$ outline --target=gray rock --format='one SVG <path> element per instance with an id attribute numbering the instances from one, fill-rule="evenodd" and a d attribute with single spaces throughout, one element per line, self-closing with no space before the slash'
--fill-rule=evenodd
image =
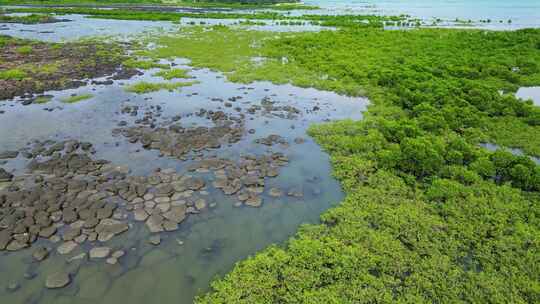
<path id="1" fill-rule="evenodd" d="M 5 170 L 6 169 L 0 168 L 0 182 L 9 182 L 13 179 L 13 175 Z"/>
<path id="2" fill-rule="evenodd" d="M 45 238 L 49 238 L 55 234 L 57 230 L 58 229 L 54 226 L 49 226 L 51 227 L 47 227 L 40 230 L 39 235 L 41 237 Z"/>
<path id="3" fill-rule="evenodd" d="M 160 235 L 157 234 L 152 236 L 149 239 L 149 243 L 155 246 L 159 245 L 161 241 L 161 239 Z"/>
<path id="4" fill-rule="evenodd" d="M 275 197 L 281 197 L 283 195 L 283 191 L 277 188 L 271 188 L 268 193 L 270 196 Z"/>
<path id="5" fill-rule="evenodd" d="M 163 214 L 163 217 L 167 219 L 176 223 L 181 223 L 186 217 L 186 206 L 184 205 L 182 206 L 174 206 L 167 212 Z"/>
<path id="6" fill-rule="evenodd" d="M 6 290 L 10 292 L 14 292 L 18 290 L 20 288 L 20 284 L 17 282 L 13 282 L 9 283 L 6 287 Z"/>
<path id="7" fill-rule="evenodd" d="M 0 231 L 0 250 L 4 250 L 11 240 L 12 239 L 11 232 L 7 230 L 4 230 Z"/>
<path id="8" fill-rule="evenodd" d="M 58 253 L 63 255 L 68 254 L 74 250 L 78 245 L 76 242 L 72 241 L 68 241 L 66 242 L 65 242 L 58 247 L 57 250 Z"/>
<path id="9" fill-rule="evenodd" d="M 81 235 L 81 229 L 76 227 L 70 227 L 64 231 L 63 238 L 65 241 L 69 241 L 73 240 L 80 235 Z"/>
<path id="10" fill-rule="evenodd" d="M 117 259 L 118 259 L 126 254 L 125 253 L 123 250 L 118 250 L 114 252 L 113 252 L 111 256 Z"/>
<path id="11" fill-rule="evenodd" d="M 147 219 L 146 224 L 151 233 L 155 233 L 163 231 L 162 222 L 163 224 L 163 217 L 158 215 L 152 215 Z"/>
<path id="12" fill-rule="evenodd" d="M 109 256 L 110 252 L 111 252 L 111 248 L 107 247 L 95 247 L 91 249 L 89 253 L 89 257 L 92 259 L 104 258 L 108 256 Z"/>
<path id="13" fill-rule="evenodd" d="M 134 210 L 134 219 L 137 221 L 146 221 L 149 216 L 147 212 L 144 209 L 140 208 Z"/>
<path id="14" fill-rule="evenodd" d="M 19 152 L 17 151 L 2 151 L 4 152 L 0 152 L 0 159 L 7 159 L 16 158 L 18 156 Z"/>
<path id="15" fill-rule="evenodd" d="M 62 288 L 68 285 L 71 281 L 70 275 L 67 273 L 61 271 L 47 276 L 45 286 L 50 289 Z"/>
<path id="16" fill-rule="evenodd" d="M 48 249 L 45 247 L 41 247 L 39 248 L 33 252 L 33 256 L 32 254 L 34 260 L 40 262 L 38 261 L 42 261 L 48 257 L 49 253 L 49 249 Z"/>
<path id="17" fill-rule="evenodd" d="M 249 198 L 244 202 L 245 204 L 246 205 L 252 207 L 260 207 L 262 204 L 262 198 L 261 198 L 257 196 L 253 196 Z"/>
<path id="18" fill-rule="evenodd" d="M 103 219 L 100 223 L 95 229 L 98 234 L 98 240 L 101 242 L 105 242 L 109 240 L 116 235 L 120 234 L 128 230 L 129 226 L 127 223 L 112 219 Z"/>
<path id="19" fill-rule="evenodd" d="M 28 243 L 21 240 L 20 240 L 14 239 L 16 240 L 12 240 L 6 248 L 6 250 L 11 251 L 16 251 L 20 250 L 29 246 L 29 244 Z"/>
<path id="20" fill-rule="evenodd" d="M 203 199 L 199 199 L 195 201 L 195 205 L 194 205 L 197 210 L 202 210 L 206 208 L 207 206 L 207 204 L 205 200 Z"/>

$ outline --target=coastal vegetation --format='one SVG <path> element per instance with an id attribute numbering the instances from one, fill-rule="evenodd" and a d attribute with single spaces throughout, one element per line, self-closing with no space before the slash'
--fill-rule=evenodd
<path id="1" fill-rule="evenodd" d="M 408 15 L 392 16 L 368 15 L 314 15 L 310 14 L 298 15 L 294 15 L 284 14 L 280 12 L 266 11 L 259 11 L 248 13 L 207 11 L 203 12 L 179 12 L 157 11 L 138 9 L 134 8 L 130 9 L 116 8 L 118 9 L 106 9 L 79 7 L 75 8 L 41 7 L 35 7 L 31 8 L 13 8 L 8 10 L 9 12 L 26 13 L 69 14 L 80 14 L 87 15 L 93 18 L 129 20 L 167 21 L 178 22 L 183 18 L 212 19 L 269 20 L 294 23 L 299 22 L 308 22 L 315 25 L 334 27 L 374 27 L 381 28 L 385 26 L 392 26 L 415 27 L 421 25 L 421 21 Z"/>
<path id="2" fill-rule="evenodd" d="M 79 95 L 73 95 L 66 98 L 60 100 L 64 103 L 70 103 L 70 104 L 79 102 L 85 100 L 90 99 L 94 97 L 92 94 L 83 94 Z"/>
<path id="3" fill-rule="evenodd" d="M 14 16 L 2 14 L 2 11 L 0 11 L 0 23 L 13 23 L 30 24 L 51 23 L 58 22 L 62 21 L 48 14 L 37 14 L 21 15 L 23 16 L 17 15 Z"/>
<path id="4" fill-rule="evenodd" d="M 187 71 L 183 69 L 176 68 L 174 69 L 164 70 L 160 71 L 153 75 L 156 76 L 161 77 L 167 80 L 177 79 L 186 78 L 191 78 L 187 72 Z"/>
<path id="5" fill-rule="evenodd" d="M 143 94 L 157 91 L 162 90 L 167 90 L 172 91 L 182 87 L 190 86 L 199 82 L 193 81 L 191 82 L 166 82 L 158 83 L 140 82 L 130 86 L 126 88 L 126 91 L 135 93 L 139 94 Z"/>
<path id="6" fill-rule="evenodd" d="M 1 3 L 12 5 L 52 5 L 75 6 L 120 6 L 149 5 L 166 8 L 172 6 L 177 7 L 200 8 L 212 9 L 216 8 L 237 9 L 252 9 L 291 10 L 315 10 L 320 8 L 313 5 L 308 5 L 289 0 L 285 1 L 262 0 L 252 1 L 233 0 L 233 1 L 224 0 L 216 1 L 205 0 L 201 1 L 181 0 L 86 0 L 82 1 L 72 0 L 5 0 Z"/>
<path id="7" fill-rule="evenodd" d="M 225 277 L 214 280 L 211 291 L 195 299 L 200 303 L 540 303 L 540 167 L 530 156 L 540 156 L 540 108 L 513 95 L 520 86 L 540 86 L 540 29 L 530 29 L 498 32 L 479 30 L 417 28 L 407 31 L 383 29 L 388 25 L 418 26 L 421 21 L 408 17 L 306 15 L 295 17 L 273 12 L 261 12 L 252 14 L 211 12 L 197 14 L 124 10 L 29 8 L 18 11 L 68 14 L 75 13 L 113 19 L 178 21 L 181 17 L 222 18 L 257 20 L 303 20 L 340 29 L 313 33 L 280 33 L 244 30 L 220 26 L 183 28 L 177 33 L 143 37 L 129 60 L 116 48 L 75 44 L 64 55 L 89 49 L 92 60 L 81 68 L 81 74 L 109 65 L 137 69 L 162 68 L 154 75 L 169 80 L 189 77 L 186 71 L 159 63 L 161 59 L 188 58 L 192 67 L 221 71 L 230 81 L 246 83 L 262 80 L 332 91 L 349 96 L 367 96 L 371 104 L 361 121 L 344 120 L 312 126 L 308 132 L 331 156 L 334 173 L 346 193 L 345 200 L 322 215 L 320 224 L 303 226 L 284 246 L 274 245 L 239 263 Z M 34 76 L 24 65 L 47 66 L 28 62 L 14 64 L 9 58 L 39 54 L 54 47 L 0 36 L 0 45 L 4 47 L 0 67 L 0 81 L 20 82 Z M 127 91 L 141 94 L 163 90 L 174 90 L 197 82 L 165 82 L 141 82 L 125 87 Z M 492 152 L 482 146 L 488 142 L 502 147 Z M 88 99 L 92 95 L 77 95 L 64 102 Z M 517 155 L 505 148 L 519 149 L 525 155 Z M 144 46 L 150 42 L 158 46 L 149 50 Z"/>
<path id="8" fill-rule="evenodd" d="M 199 303 L 272 303 L 311 302 L 315 303 L 372 302 L 537 302 L 540 298 L 537 279 L 540 272 L 538 255 L 540 170 L 539 166 L 527 156 L 519 156 L 503 150 L 491 152 L 479 146 L 483 141 L 521 149 L 528 154 L 538 156 L 540 109 L 529 102 L 517 99 L 513 94 L 520 86 L 540 84 L 540 33 L 537 29 L 502 32 L 471 30 L 420 29 L 412 31 L 391 31 L 374 28 L 351 27 L 338 31 L 276 35 L 272 33 L 232 30 L 225 27 L 215 27 L 211 30 L 187 29 L 180 35 L 165 36 L 156 40 L 161 47 L 143 54 L 159 58 L 188 57 L 195 67 L 208 67 L 225 72 L 230 80 L 244 82 L 264 80 L 335 91 L 352 96 L 367 95 L 372 103 L 362 122 L 342 121 L 312 127 L 310 133 L 331 155 L 335 174 L 347 192 L 346 201 L 322 215 L 322 225 L 305 225 L 285 247 L 273 246 L 237 265 L 229 275 L 212 283 L 213 291 L 197 299 Z M 519 130 L 519 137 L 500 130 L 503 124 L 507 130 Z M 264 58 L 255 63 L 251 58 Z"/>

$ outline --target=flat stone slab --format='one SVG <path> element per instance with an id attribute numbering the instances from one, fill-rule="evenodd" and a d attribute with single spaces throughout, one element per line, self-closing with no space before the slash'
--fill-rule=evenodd
<path id="1" fill-rule="evenodd" d="M 46 287 L 50 289 L 62 288 L 68 285 L 71 281 L 70 275 L 68 273 L 62 272 L 58 272 L 47 276 L 45 284 Z"/>
<path id="2" fill-rule="evenodd" d="M 111 248 L 107 247 L 95 247 L 90 250 L 89 255 L 91 259 L 103 258 L 108 257 L 111 251 Z"/>

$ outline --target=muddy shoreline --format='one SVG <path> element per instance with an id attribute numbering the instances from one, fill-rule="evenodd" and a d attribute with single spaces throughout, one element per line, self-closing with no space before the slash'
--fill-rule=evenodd
<path id="1" fill-rule="evenodd" d="M 12 38 L 8 36 L 0 36 L 4 45 L 0 51 L 0 85 L 3 89 L 0 93 L 0 100 L 11 99 L 18 97 L 24 97 L 26 105 L 35 102 L 35 95 L 51 90 L 59 90 L 79 87 L 86 84 L 86 79 L 96 78 L 110 75 L 112 79 L 127 79 L 138 73 L 135 69 L 125 68 L 122 64 L 125 59 L 122 48 L 117 45 L 101 43 L 75 43 L 51 44 Z"/>

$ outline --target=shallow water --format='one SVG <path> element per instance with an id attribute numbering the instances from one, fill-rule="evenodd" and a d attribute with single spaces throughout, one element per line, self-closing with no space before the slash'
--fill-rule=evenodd
<path id="1" fill-rule="evenodd" d="M 313 13 L 322 13 L 330 11 L 338 13 L 352 13 L 386 15 L 396 15 L 407 14 L 422 19 L 428 19 L 439 18 L 447 20 L 455 20 L 456 18 L 475 21 L 491 19 L 491 23 L 481 23 L 477 25 L 483 28 L 498 29 L 514 29 L 532 27 L 540 27 L 540 1 L 536 0 L 522 0 L 518 1 L 498 0 L 306 0 L 305 3 L 319 6 L 324 9 Z M 506 21 L 513 20 L 510 24 Z"/>
<path id="2" fill-rule="evenodd" d="M 516 96 L 524 100 L 532 100 L 535 105 L 540 106 L 540 87 L 522 87 L 516 92 Z"/>
<path id="3" fill-rule="evenodd" d="M 123 106 L 136 104 L 142 108 L 159 105 L 164 109 L 160 121 L 175 115 L 182 115 L 182 124 L 208 125 L 205 119 L 191 115 L 202 108 L 235 113 L 234 107 L 241 107 L 242 111 L 268 97 L 280 105 L 289 105 L 301 110 L 297 118 L 290 119 L 267 115 L 246 115 L 246 129 L 256 129 L 254 134 L 246 134 L 240 142 L 207 152 L 208 156 L 233 158 L 241 154 L 262 154 L 268 149 L 285 153 L 291 161 L 277 177 L 267 181 L 267 187 L 277 187 L 284 190 L 294 187 L 303 189 L 304 197 L 296 198 L 285 196 L 278 198 L 265 197 L 262 208 L 232 207 L 236 197 L 227 197 L 221 192 L 208 188 L 208 201 L 218 204 L 216 208 L 188 218 L 176 232 L 161 233 L 164 239 L 159 247 L 153 247 L 147 243 L 149 232 L 143 223 L 134 222 L 128 232 L 116 237 L 105 245 L 128 252 L 117 265 L 109 265 L 102 262 L 88 261 L 67 263 L 66 258 L 79 254 L 81 249 L 65 257 L 56 253 L 40 264 L 32 262 L 32 248 L 9 254 L 4 252 L 0 253 L 0 303 L 85 303 L 89 302 L 114 303 L 125 301 L 132 303 L 189 303 L 199 290 L 206 290 L 212 278 L 229 270 L 235 262 L 273 243 L 283 242 L 295 232 L 301 223 L 317 222 L 320 214 L 344 198 L 339 185 L 331 176 L 331 169 L 328 157 L 305 133 L 311 123 L 346 118 L 359 119 L 367 103 L 365 99 L 344 97 L 334 93 L 262 82 L 245 85 L 229 83 L 221 74 L 202 69 L 189 72 L 200 83 L 174 92 L 164 91 L 139 95 L 125 91 L 126 86 L 139 81 L 160 82 L 162 78 L 151 76 L 158 70 L 150 70 L 127 81 L 117 81 L 112 85 L 89 85 L 75 89 L 45 92 L 55 97 L 48 103 L 23 106 L 17 101 L 6 101 L 1 103 L 0 144 L 3 150 L 22 149 L 29 141 L 51 139 L 73 139 L 92 142 L 97 150 L 95 158 L 109 160 L 118 165 L 128 165 L 134 175 L 147 175 L 157 168 L 173 168 L 183 173 L 190 162 L 167 157 L 160 157 L 157 151 L 141 149 L 140 143 L 130 144 L 125 138 L 113 135 L 112 131 L 122 119 L 131 124 L 136 118 L 120 113 Z M 68 269 L 74 274 L 73 281 L 67 288 L 52 291 L 45 289 L 44 282 L 47 275 L 61 269 Z M 289 142 L 291 146 L 262 146 L 252 141 L 270 134 L 279 134 Z M 16 174 L 24 174 L 26 161 L 20 156 L 3 166 Z M 71 95 L 90 93 L 95 97 L 75 104 L 64 104 L 60 100 Z M 212 101 L 212 97 L 226 100 L 234 96 L 243 96 L 230 107 L 225 107 L 223 102 Z M 14 281 L 22 286 L 16 291 L 8 291 L 4 288 Z M 307 140 L 301 144 L 296 144 L 292 141 L 299 136 Z M 24 277 L 27 272 L 36 274 L 31 280 Z M 178 67 L 190 68 L 177 59 Z M 47 240 L 40 242 L 54 248 Z M 312 111 L 316 105 L 320 110 Z"/>
<path id="4" fill-rule="evenodd" d="M 27 25 L 23 24 L 14 24 L 0 23 L 0 35 L 8 35 L 19 38 L 34 39 L 51 42 L 58 42 L 68 40 L 75 40 L 99 36 L 114 36 L 119 39 L 133 35 L 151 31 L 173 31 L 177 30 L 179 26 L 170 22 L 150 21 L 114 20 L 87 18 L 81 15 L 62 15 L 57 18 L 72 20 L 69 22 L 65 22 Z"/>

